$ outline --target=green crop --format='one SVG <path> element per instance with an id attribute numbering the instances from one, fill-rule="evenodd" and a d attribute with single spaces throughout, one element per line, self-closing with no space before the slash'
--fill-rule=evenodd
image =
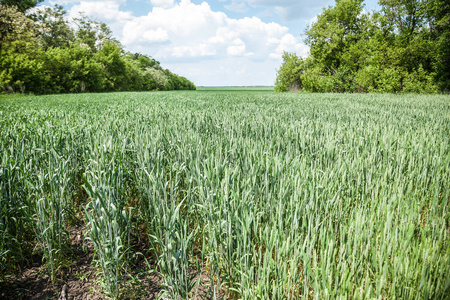
<path id="1" fill-rule="evenodd" d="M 42 253 L 54 280 L 64 266 L 64 254 L 71 250 L 67 235 L 72 219 L 81 219 L 87 228 L 87 243 L 93 243 L 105 292 L 111 298 L 120 298 L 135 263 L 134 254 L 139 251 L 161 278 L 160 295 L 174 299 L 196 298 L 201 288 L 208 291 L 208 297 L 215 298 L 221 294 L 230 299 L 445 299 L 450 292 L 450 180 L 450 99 L 448 95 L 426 96 L 409 95 L 277 94 L 265 91 L 205 91 L 192 92 L 120 93 L 7 98 L 0 100 L 0 212 L 0 244 L 1 274 L 7 274 L 28 260 L 31 246 Z"/>
<path id="2" fill-rule="evenodd" d="M 68 250 L 68 234 L 66 228 L 66 217 L 70 208 L 70 178 L 73 178 L 73 173 L 69 164 L 70 158 L 66 160 L 64 157 L 58 155 L 54 149 L 52 149 L 44 155 L 45 159 L 45 168 L 40 168 L 38 165 L 35 174 L 37 175 L 35 188 L 36 192 L 33 210 L 35 213 L 35 229 L 37 238 L 42 246 L 44 254 L 50 273 L 52 281 L 55 281 L 57 272 L 64 263 L 64 259 L 65 255 Z"/>

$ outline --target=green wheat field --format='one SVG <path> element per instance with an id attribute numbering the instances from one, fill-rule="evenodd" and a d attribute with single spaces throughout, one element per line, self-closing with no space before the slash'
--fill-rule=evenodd
<path id="1" fill-rule="evenodd" d="M 75 224 L 81 224 L 85 230 L 83 245 L 93 245 L 96 274 L 104 295 L 113 299 L 134 297 L 127 291 L 138 261 L 145 261 L 144 271 L 155 273 L 160 279 L 157 294 L 165 299 L 199 299 L 199 290 L 208 291 L 203 297 L 212 299 L 450 299 L 450 99 L 449 95 L 295 94 L 278 94 L 259 88 L 251 91 L 210 89 L 185 92 L 147 92 L 0 97 L 0 273 L 2 278 L 22 272 L 33 254 L 40 254 L 51 283 L 62 279 L 73 259 L 69 232 Z"/>

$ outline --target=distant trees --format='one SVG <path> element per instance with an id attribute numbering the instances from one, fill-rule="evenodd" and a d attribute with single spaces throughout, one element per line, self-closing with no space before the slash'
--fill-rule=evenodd
<path id="1" fill-rule="evenodd" d="M 69 26 L 65 18 L 66 12 L 61 5 L 55 5 L 54 8 L 46 7 L 30 15 L 30 18 L 35 21 L 35 25 L 37 32 L 37 37 L 40 44 L 43 49 L 46 50 L 52 47 L 55 48 L 64 48 L 70 46 L 75 40 L 74 31 Z"/>
<path id="2" fill-rule="evenodd" d="M 33 22 L 15 7 L 11 7 L 0 5 L 0 83 L 5 91 L 10 92 L 15 90 L 20 91 L 25 91 L 25 83 L 34 89 L 38 88 L 36 83 L 42 74 L 43 64 L 41 59 L 42 53 L 35 36 L 35 30 Z"/>
<path id="3" fill-rule="evenodd" d="M 381 11 L 370 14 L 364 11 L 363 0 L 336 0 L 335 6 L 327 8 L 318 16 L 318 20 L 307 29 L 305 42 L 310 46 L 310 56 L 305 59 L 298 58 L 295 54 L 284 54 L 282 65 L 278 71 L 276 91 L 287 91 L 292 86 L 299 86 L 302 90 L 316 92 L 422 92 L 431 93 L 450 90 L 450 33 L 449 29 L 450 19 L 449 2 L 444 0 L 380 0 Z"/>
<path id="4" fill-rule="evenodd" d="M 44 1 L 45 0 L 0 0 L 0 5 L 9 6 L 16 6 L 18 11 L 22 12 L 22 13 L 26 11 L 28 9 L 34 7 L 38 4 Z"/>
<path id="5" fill-rule="evenodd" d="M 78 28 L 72 29 L 65 17 L 66 11 L 60 6 L 42 8 L 26 16 L 18 6 L 0 5 L 0 92 L 65 93 L 111 91 L 196 89 L 195 85 L 187 79 L 162 68 L 159 62 L 146 55 L 126 52 L 118 41 L 112 37 L 112 33 L 106 24 L 94 21 L 84 16 L 74 20 Z"/>
<path id="6" fill-rule="evenodd" d="M 275 90 L 280 92 L 292 90 L 297 91 L 303 86 L 302 81 L 302 74 L 306 68 L 305 63 L 307 62 L 293 53 L 289 53 L 285 52 L 283 55 L 283 63 L 278 71 L 278 75 L 276 79 Z"/>

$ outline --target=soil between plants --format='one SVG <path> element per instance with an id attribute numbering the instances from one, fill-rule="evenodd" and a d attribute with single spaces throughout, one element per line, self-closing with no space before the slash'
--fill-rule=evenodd
<path id="1" fill-rule="evenodd" d="M 52 283 L 49 275 L 42 263 L 42 256 L 34 254 L 31 262 L 18 273 L 4 278 L 0 282 L 0 300 L 12 299 L 23 300 L 27 299 L 38 300 L 47 300 L 51 299 L 68 300 L 89 300 L 110 299 L 106 297 L 98 283 L 98 275 L 95 268 L 92 264 L 92 260 L 94 255 L 94 248 L 92 243 L 88 240 L 84 239 L 85 234 L 85 230 L 82 225 L 73 227 L 69 231 L 73 254 L 72 263 L 59 274 L 57 282 Z M 124 292 L 120 299 L 158 299 L 162 289 L 162 279 L 158 276 L 156 272 L 139 272 L 148 269 L 143 258 L 133 266 L 134 280 L 126 283 L 124 288 Z M 208 282 L 205 270 L 200 276 L 200 283 L 197 299 L 211 299 L 208 286 Z M 224 294 L 222 291 L 218 298 L 223 298 Z"/>

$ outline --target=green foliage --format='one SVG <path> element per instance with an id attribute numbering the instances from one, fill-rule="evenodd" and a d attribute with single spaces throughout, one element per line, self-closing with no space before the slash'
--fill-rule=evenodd
<path id="1" fill-rule="evenodd" d="M 52 282 L 56 282 L 56 276 L 60 269 L 64 265 L 65 257 L 68 252 L 69 243 L 66 227 L 66 220 L 69 212 L 70 206 L 69 200 L 71 196 L 70 186 L 73 175 L 70 164 L 71 158 L 65 159 L 54 150 L 42 155 L 48 168 L 43 171 L 39 166 L 33 173 L 35 174 L 34 183 L 35 197 L 34 208 L 35 230 L 38 241 L 42 247 Z"/>
<path id="2" fill-rule="evenodd" d="M 280 68 L 277 72 L 277 78 L 275 84 L 275 91 L 280 92 L 285 92 L 291 90 L 299 90 L 302 86 L 301 76 L 304 71 L 306 67 L 306 62 L 300 57 L 299 57 L 293 53 L 284 52 L 282 58 L 283 56 L 283 62 Z"/>
<path id="3" fill-rule="evenodd" d="M 111 152 L 115 149 L 104 147 L 100 148 L 95 147 L 91 148 L 92 154 L 91 161 L 92 165 L 88 167 L 89 171 L 84 174 L 84 187 L 88 194 L 91 200 L 85 208 L 89 238 L 93 242 L 102 270 L 103 277 L 105 281 L 104 285 L 106 294 L 113 299 L 117 299 L 119 294 L 122 281 L 122 270 L 126 267 L 127 237 L 131 228 L 130 220 L 130 216 L 127 210 L 123 182 L 123 170 L 121 165 L 115 166 L 117 162 L 115 157 L 110 154 L 115 153 L 122 156 L 122 153 L 117 151 Z M 106 142 L 107 146 L 114 147 L 117 145 Z M 102 168 L 105 165 L 109 165 L 107 169 Z"/>
<path id="4" fill-rule="evenodd" d="M 29 241 L 32 237 L 32 211 L 28 196 L 31 192 L 25 180 L 30 178 L 31 169 L 18 168 L 18 164 L 30 158 L 30 155 L 12 146 L 6 147 L 3 141 L 8 140 L 13 143 L 22 138 L 14 132 L 6 130 L 2 127 L 2 143 L 0 173 L 0 275 L 12 271 L 23 263 L 27 258 L 31 251 Z M 12 122 L 12 119 L 2 116 L 2 122 Z"/>
<path id="5" fill-rule="evenodd" d="M 35 30 L 33 22 L 29 19 L 14 6 L 10 7 L 4 5 L 0 5 L 0 51 L 5 49 L 21 52 L 28 48 L 35 48 L 36 39 L 34 33 Z M 3 53 L 1 57 L 6 56 Z"/>
<path id="6" fill-rule="evenodd" d="M 288 91 L 288 86 L 297 84 L 296 77 L 285 76 L 302 70 L 302 89 L 315 92 L 419 92 L 432 93 L 449 90 L 449 58 L 450 6 L 447 1 L 435 0 L 380 0 L 381 12 L 365 13 L 362 0 L 336 0 L 335 6 L 326 8 L 306 32 L 305 42 L 310 46 L 310 56 L 306 65 L 302 62 L 284 59 L 276 81 L 277 91 Z"/>
<path id="7" fill-rule="evenodd" d="M 43 75 L 42 51 L 38 46 L 37 40 L 34 34 L 33 22 L 20 12 L 14 7 L 8 7 L 0 4 L 0 87 L 3 92 L 18 92 L 41 91 L 41 87 L 39 83 Z"/>
<path id="8" fill-rule="evenodd" d="M 382 69 L 377 79 L 376 84 L 377 90 L 378 92 L 391 93 L 395 93 L 400 91 L 402 87 L 401 85 L 403 77 L 404 77 L 403 71 L 398 68 L 385 68 L 383 69 Z"/>
<path id="9" fill-rule="evenodd" d="M 369 64 L 370 65 L 364 66 L 365 67 L 359 69 L 354 75 L 354 79 L 356 87 L 355 86 L 355 91 L 358 92 L 365 93 L 370 92 L 374 92 L 375 90 L 376 82 L 379 75 L 380 69 L 378 66 Z"/>
<path id="10" fill-rule="evenodd" d="M 44 1 L 45 0 L 0 0 L 0 5 L 9 6 L 15 6 L 20 12 L 24 12 L 28 9 L 34 7 L 38 4 Z"/>
<path id="11" fill-rule="evenodd" d="M 434 74 L 428 74 L 421 65 L 419 68 L 412 73 L 408 74 L 408 75 L 403 82 L 403 92 L 416 93 L 427 93 L 432 94 L 438 92 L 438 87 L 435 83 L 434 78 Z"/>
<path id="12" fill-rule="evenodd" d="M 39 59 L 34 59 L 26 53 L 10 53 L 0 58 L 0 87 L 6 92 L 12 93 L 17 92 L 25 93 L 26 92 L 35 92 L 39 93 L 43 92 L 42 86 L 40 84 L 45 77 L 44 73 L 43 62 Z"/>
<path id="13" fill-rule="evenodd" d="M 160 64 L 159 62 L 152 58 L 146 55 L 140 54 L 141 53 L 137 53 L 133 54 L 130 54 L 130 59 L 135 60 L 138 62 L 139 68 L 142 68 L 140 69 L 145 70 L 149 68 L 157 69 L 161 69 Z"/>
<path id="14" fill-rule="evenodd" d="M 333 84 L 330 76 L 324 76 L 320 68 L 316 67 L 311 67 L 304 72 L 301 77 L 303 85 L 302 88 L 307 91 L 314 92 L 331 92 L 333 88 Z"/>
<path id="15" fill-rule="evenodd" d="M 429 12 L 429 17 L 431 20 L 430 35 L 435 41 L 435 48 L 434 52 L 436 56 L 433 63 L 436 73 L 436 82 L 440 89 L 449 92 L 450 90 L 450 5 L 449 1 L 443 0 L 430 1 L 427 8 Z"/>
<path id="16" fill-rule="evenodd" d="M 106 43 L 95 55 L 95 60 L 99 62 L 103 67 L 105 76 L 103 83 L 105 90 L 109 91 L 116 90 L 125 90 L 127 86 L 127 80 L 126 67 L 125 62 L 122 56 L 122 49 L 117 45 L 113 43 Z"/>
<path id="17" fill-rule="evenodd" d="M 94 92 L 104 90 L 104 83 L 102 80 L 104 76 L 103 65 L 95 60 L 89 48 L 74 44 L 68 48 L 50 48 L 45 53 L 45 71 L 46 77 L 45 86 L 45 93 L 67 93 L 91 91 Z"/>
<path id="18" fill-rule="evenodd" d="M 127 57 L 122 57 L 124 58 L 125 68 L 125 72 L 128 83 L 127 87 L 125 88 L 128 90 L 136 90 L 134 91 L 143 90 L 149 90 L 144 88 L 145 79 L 142 71 L 139 66 L 137 62 L 126 58 Z"/>
<path id="19" fill-rule="evenodd" d="M 38 31 L 37 37 L 41 47 L 45 50 L 52 47 L 59 48 L 64 48 L 69 46 L 74 40 L 74 35 L 73 31 L 68 24 L 65 18 L 66 12 L 62 6 L 56 5 L 54 8 L 46 7 L 43 9 L 38 9 L 31 17 L 35 22 L 35 26 L 37 27 Z"/>
<path id="20" fill-rule="evenodd" d="M 337 0 L 335 6 L 331 8 L 325 9 L 318 19 L 311 27 L 306 30 L 307 37 L 305 41 L 310 47 L 311 55 L 318 64 L 329 67 L 337 68 L 341 65 L 343 53 L 353 45 L 359 42 L 363 42 L 366 38 L 368 28 L 370 24 L 368 16 L 362 13 L 363 7 L 363 0 Z"/>
<path id="21" fill-rule="evenodd" d="M 141 268 L 142 287 L 149 293 L 138 298 L 154 298 L 155 287 L 161 298 L 182 299 L 214 298 L 247 299 L 447 299 L 449 285 L 450 157 L 450 103 L 448 95 L 283 94 L 264 91 L 198 91 L 189 92 L 78 94 L 0 98 L 0 255 L 2 280 L 32 257 L 29 248 L 42 253 L 49 271 L 57 281 L 61 276 L 57 268 L 70 274 L 63 262 L 76 263 L 65 246 L 69 219 L 75 217 L 90 240 L 82 243 L 93 245 L 103 292 L 111 298 L 129 298 L 124 294 L 136 269 Z M 325 89 L 337 88 L 332 75 L 317 71 L 318 76 L 326 79 Z M 160 278 L 156 287 L 142 276 L 145 270 Z M 206 295 L 198 293 L 200 285 L 210 292 Z"/>
<path id="22" fill-rule="evenodd" d="M 87 46 L 94 52 L 100 49 L 106 44 L 115 44 L 121 48 L 120 44 L 117 40 L 112 37 L 112 32 L 106 24 L 92 20 L 83 14 L 82 13 L 80 18 L 74 18 L 73 21 L 77 24 L 78 28 L 75 32 L 77 42 L 83 45 Z"/>
<path id="23" fill-rule="evenodd" d="M 28 18 L 14 6 L 0 6 L 0 91 L 7 93 L 22 92 L 29 92 L 38 94 L 138 90 L 169 90 L 196 89 L 195 85 L 185 78 L 164 70 L 156 60 L 146 55 L 125 53 L 119 42 L 113 38 L 111 30 L 103 23 L 95 22 L 84 16 L 74 20 L 78 27 L 75 31 L 70 27 L 63 8 L 57 5 L 53 8 L 38 9 Z"/>

